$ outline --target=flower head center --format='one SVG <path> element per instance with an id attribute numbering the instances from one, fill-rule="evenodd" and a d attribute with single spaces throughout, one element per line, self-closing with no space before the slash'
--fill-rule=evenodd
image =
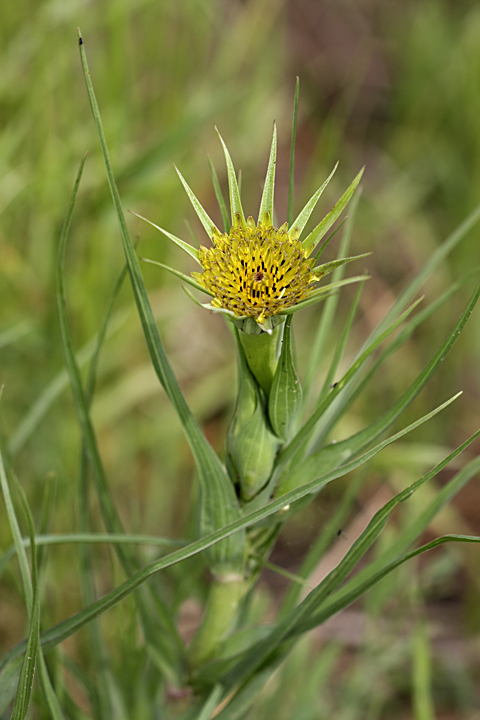
<path id="1" fill-rule="evenodd" d="M 204 269 L 202 273 L 191 273 L 213 295 L 212 306 L 229 310 L 237 316 L 252 317 L 262 323 L 266 317 L 279 313 L 297 303 L 307 294 L 310 284 L 317 279 L 312 270 L 314 260 L 308 256 L 301 242 L 289 236 L 287 225 L 277 229 L 270 225 L 254 225 L 253 220 L 243 227 L 234 227 L 229 234 L 213 236 L 213 247 L 208 249 L 203 247 L 199 248 L 199 259 Z"/>

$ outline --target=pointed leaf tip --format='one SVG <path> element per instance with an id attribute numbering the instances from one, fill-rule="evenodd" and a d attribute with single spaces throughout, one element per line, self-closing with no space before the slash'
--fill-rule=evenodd
<path id="1" fill-rule="evenodd" d="M 245 227 L 245 218 L 241 202 L 240 194 L 234 167 L 230 154 L 224 141 L 217 127 L 215 125 L 215 129 L 222 145 L 226 162 L 229 188 L 229 192 L 231 211 L 232 224 L 237 226 L 240 222 L 241 227 Z"/>
<path id="2" fill-rule="evenodd" d="M 277 134 L 276 125 L 274 121 L 273 130 L 273 134 L 269 159 L 264 187 L 262 195 L 258 219 L 258 223 L 271 224 L 271 220 L 273 217 L 275 176 L 277 152 Z"/>
<path id="3" fill-rule="evenodd" d="M 196 213 L 199 219 L 210 238 L 221 233 L 206 212 L 196 197 L 181 173 L 178 168 L 174 165 L 176 171 L 180 179 Z"/>

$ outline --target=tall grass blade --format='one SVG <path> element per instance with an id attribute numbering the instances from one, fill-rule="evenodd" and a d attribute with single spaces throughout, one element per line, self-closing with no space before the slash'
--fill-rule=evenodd
<path id="1" fill-rule="evenodd" d="M 200 526 L 202 534 L 206 534 L 237 519 L 240 513 L 234 488 L 217 456 L 203 435 L 194 418 L 179 387 L 165 352 L 153 315 L 139 265 L 128 231 L 119 195 L 109 157 L 98 107 L 89 73 L 83 41 L 80 36 L 80 52 L 89 97 L 102 151 L 109 184 L 120 226 L 122 240 L 138 311 L 142 324 L 153 366 L 162 385 L 177 413 L 184 430 L 197 466 L 201 488 Z M 244 545 L 244 538 L 242 534 L 238 534 L 212 550 L 211 562 L 215 565 L 222 565 L 227 562 L 243 569 Z"/>

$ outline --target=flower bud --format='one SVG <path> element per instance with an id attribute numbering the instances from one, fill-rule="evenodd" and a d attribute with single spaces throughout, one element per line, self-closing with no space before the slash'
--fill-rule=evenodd
<path id="1" fill-rule="evenodd" d="M 230 474 L 234 482 L 239 484 L 240 488 L 241 498 L 245 501 L 252 499 L 267 483 L 271 475 L 275 458 L 280 442 L 271 430 L 266 411 L 264 396 L 262 391 L 258 386 L 248 366 L 243 346 L 238 342 L 239 390 L 235 412 L 228 431 L 227 440 L 227 462 Z"/>

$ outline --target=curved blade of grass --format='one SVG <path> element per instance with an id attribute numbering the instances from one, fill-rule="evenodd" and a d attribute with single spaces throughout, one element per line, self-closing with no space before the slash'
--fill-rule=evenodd
<path id="1" fill-rule="evenodd" d="M 14 431 L 9 442 L 9 451 L 11 455 L 17 454 L 24 446 L 48 411 L 60 395 L 69 385 L 69 376 L 67 370 L 61 370 L 47 385 Z M 87 342 L 76 354 L 75 359 L 81 369 L 94 356 L 97 341 L 95 337 Z M 116 332 L 125 323 L 126 315 L 122 313 L 112 321 L 108 332 L 108 336 Z"/>
<path id="2" fill-rule="evenodd" d="M 379 419 L 363 430 L 344 441 L 337 443 L 338 447 L 329 445 L 325 447 L 324 461 L 329 457 L 329 467 L 334 458 L 350 458 L 354 453 L 358 452 L 387 429 L 419 393 L 444 359 L 456 340 L 474 309 L 480 295 L 480 283 L 466 307 L 459 320 L 443 344 L 437 351 L 431 360 L 408 389 L 403 394 L 391 409 L 382 415 Z M 331 425 L 323 429 L 321 434 L 317 438 L 317 442 L 321 442 Z M 318 461 L 321 448 L 316 454 Z"/>
<path id="3" fill-rule="evenodd" d="M 109 532 L 120 534 L 124 531 L 112 498 L 98 448 L 89 410 L 90 400 L 85 393 L 80 372 L 76 360 L 67 316 L 63 269 L 63 264 L 67 238 L 83 169 L 82 162 L 75 184 L 69 208 L 59 244 L 57 271 L 57 300 L 61 333 L 66 364 L 68 369 L 77 416 L 89 461 L 91 465 L 103 520 Z M 146 638 L 154 637 L 153 628 L 162 627 L 162 649 L 165 657 L 169 659 L 168 667 L 174 668 L 183 646 L 177 632 L 170 609 L 163 603 L 157 603 L 157 614 L 153 618 L 151 604 L 143 591 L 135 597 L 144 627 Z M 138 564 L 134 555 L 124 546 L 118 544 L 114 546 L 118 557 L 127 576 L 137 570 Z"/>
<path id="4" fill-rule="evenodd" d="M 480 472 L 480 457 L 476 457 L 465 465 L 445 486 L 441 488 L 428 506 L 421 512 L 419 516 L 414 518 L 404 526 L 401 537 L 379 558 L 370 563 L 369 566 L 360 571 L 330 599 L 321 612 L 324 619 L 327 612 L 334 614 L 330 609 L 336 607 L 343 603 L 345 597 L 352 597 L 362 588 L 366 588 L 372 577 L 382 570 L 385 566 L 397 560 L 417 540 L 430 524 L 434 518 L 458 493 L 472 478 Z M 479 432 L 477 432 L 435 468 L 438 472 L 450 462 L 470 443 L 479 436 Z"/>
<path id="5" fill-rule="evenodd" d="M 463 279 L 455 283 L 441 296 L 435 301 L 419 312 L 402 327 L 396 337 L 390 344 L 373 362 L 359 383 L 356 384 L 354 389 L 344 398 L 342 395 L 334 413 L 322 431 L 321 435 L 317 438 L 313 450 L 318 449 L 323 438 L 329 435 L 335 424 L 339 418 L 361 393 L 370 380 L 375 376 L 379 369 L 393 353 L 409 339 L 415 330 L 442 306 L 463 284 L 465 279 L 478 272 L 478 269 L 470 273 Z"/>
<path id="6" fill-rule="evenodd" d="M 170 547 L 183 546 L 187 544 L 187 540 L 179 540 L 146 535 L 87 533 L 57 534 L 36 535 L 36 545 L 37 549 L 41 547 L 69 544 L 84 544 L 88 545 L 97 544 L 126 544 L 165 547 Z M 15 557 L 17 551 L 16 545 L 12 545 L 3 554 L 0 558 L 0 579 L 11 559 Z M 21 537 L 21 542 L 24 548 L 30 547 L 30 541 L 28 537 Z"/>
<path id="7" fill-rule="evenodd" d="M 56 645 L 72 635 L 91 620 L 115 605 L 130 594 L 150 576 L 203 551 L 233 534 L 267 518 L 292 503 L 310 494 L 315 494 L 329 483 L 355 469 L 369 460 L 384 448 L 415 429 L 451 404 L 459 395 L 456 395 L 426 415 L 367 451 L 363 455 L 309 483 L 288 493 L 226 526 L 213 532 L 166 556 L 149 564 L 137 572 L 119 586 L 89 606 L 41 635 L 42 646 L 47 649 Z M 10 662 L 20 655 L 25 647 L 24 641 L 15 647 L 0 661 L 0 673 L 8 666 Z M 455 457 L 466 446 L 465 442 L 451 457 Z"/>
<path id="8" fill-rule="evenodd" d="M 208 159 L 211 172 L 213 185 L 216 197 L 218 203 L 222 218 L 225 233 L 229 234 L 231 228 L 231 224 L 223 195 L 220 186 L 217 173 L 209 155 Z"/>
<path id="9" fill-rule="evenodd" d="M 270 153 L 265 182 L 262 194 L 257 224 L 266 222 L 266 216 L 267 212 L 270 223 L 273 221 L 274 203 L 275 176 L 277 152 L 277 135 L 276 124 L 274 123 L 272 140 Z"/>
<path id="10" fill-rule="evenodd" d="M 310 354 L 305 375 L 304 384 L 304 395 L 305 405 L 313 406 L 309 400 L 311 396 L 310 389 L 316 373 L 321 364 L 322 354 L 328 346 L 329 336 L 338 303 L 339 295 L 335 294 L 334 296 L 328 299 L 323 309 L 321 320 L 318 327 Z M 359 191 L 353 198 L 349 216 L 345 219 L 346 225 L 342 237 L 339 250 L 339 257 L 343 257 L 348 254 L 350 246 L 354 220 L 361 192 Z M 345 269 L 341 266 L 334 271 L 332 279 L 335 282 L 342 281 Z"/>
<path id="11" fill-rule="evenodd" d="M 296 78 L 294 101 L 292 125 L 290 155 L 289 178 L 289 186 L 287 212 L 287 221 L 289 228 L 292 226 L 294 197 L 294 182 L 295 160 L 295 146 L 297 122 L 298 110 L 299 88 L 299 77 Z"/>
<path id="12" fill-rule="evenodd" d="M 199 260 L 198 251 L 196 248 L 172 234 L 162 228 L 146 218 L 132 211 L 128 211 L 137 218 L 141 219 L 159 231 L 171 240 L 188 254 L 192 257 L 200 264 Z"/>
<path id="13" fill-rule="evenodd" d="M 214 223 L 210 218 L 194 194 L 181 173 L 175 165 L 175 169 L 182 183 L 187 194 L 198 217 L 205 230 L 210 238 L 216 235 L 220 234 L 220 232 Z M 163 232 L 166 234 L 164 230 L 160 230 Z M 171 239 L 173 239 L 172 235 Z M 98 107 L 97 112 L 98 114 Z"/>
<path id="14" fill-rule="evenodd" d="M 321 402 L 328 392 L 334 381 L 343 353 L 356 313 L 363 289 L 365 283 L 361 283 L 358 289 L 350 310 L 349 314 L 340 338 L 338 342 L 322 389 L 319 398 L 319 402 Z"/>
<path id="15" fill-rule="evenodd" d="M 334 207 L 317 226 L 302 242 L 305 249 L 311 252 L 318 244 L 343 211 L 354 193 L 360 181 L 364 171 L 363 167 L 348 188 Z"/>
<path id="16" fill-rule="evenodd" d="M 120 226 L 122 241 L 138 311 L 142 324 L 153 367 L 165 391 L 177 413 L 188 441 L 197 466 L 201 489 L 200 512 L 200 526 L 202 534 L 206 534 L 239 518 L 240 512 L 234 488 L 218 457 L 202 433 L 191 412 L 181 391 L 168 359 L 155 321 L 134 249 L 130 239 L 119 195 L 109 157 L 98 108 L 89 72 L 83 42 L 81 38 L 80 51 L 89 98 L 100 141 L 109 184 Z M 241 533 L 227 539 L 226 542 L 212 549 L 211 563 L 216 566 L 229 564 L 232 569 L 243 569 L 245 536 Z"/>
<path id="17" fill-rule="evenodd" d="M 399 296 L 394 304 L 375 329 L 367 342 L 378 334 L 382 332 L 384 327 L 390 322 L 392 318 L 406 306 L 420 289 L 434 270 L 461 241 L 480 219 L 480 204 L 472 212 L 444 241 L 432 254 L 429 259 L 405 289 Z"/>
<path id="18" fill-rule="evenodd" d="M 232 225 L 240 225 L 243 229 L 245 226 L 245 219 L 240 197 L 240 193 L 232 160 L 226 145 L 217 128 L 215 128 L 224 152 L 227 169 L 231 215 Z"/>
<path id="19" fill-rule="evenodd" d="M 35 540 L 35 534 L 32 517 L 22 487 L 17 486 L 21 504 L 26 517 L 31 550 L 31 571 L 29 567 L 25 549 L 21 542 L 21 534 L 12 499 L 2 453 L 0 448 L 0 483 L 10 526 L 17 552 L 30 623 L 30 629 L 22 664 L 12 712 L 11 720 L 25 720 L 30 700 L 32 688 L 39 641 L 40 619 L 40 606 L 37 581 L 37 564 Z"/>
<path id="20" fill-rule="evenodd" d="M 226 691 L 253 675 L 268 659 L 287 637 L 295 633 L 295 629 L 308 618 L 313 615 L 315 611 L 347 577 L 353 569 L 364 556 L 378 538 L 394 508 L 412 496 L 417 490 L 437 473 L 475 438 L 471 438 L 441 462 L 431 471 L 404 490 L 399 493 L 378 511 L 341 561 L 316 588 L 312 590 L 301 604 L 289 613 L 275 628 L 268 637 L 255 644 L 238 663 L 221 678 Z M 420 553 L 418 550 L 403 557 L 401 563 Z M 476 464 L 480 469 L 480 459 L 476 459 Z M 480 542 L 480 538 L 476 538 L 475 542 Z M 479 436 L 479 431 L 474 437 Z"/>
<path id="21" fill-rule="evenodd" d="M 198 290 L 212 297 L 215 297 L 211 292 L 191 277 L 185 274 L 178 270 L 158 261 L 146 258 L 142 258 L 143 261 L 150 264 L 158 266 L 168 271 L 193 287 Z"/>
<path id="22" fill-rule="evenodd" d="M 309 550 L 297 574 L 300 579 L 307 583 L 310 575 L 317 566 L 320 560 L 338 534 L 338 529 L 342 527 L 348 516 L 356 500 L 361 486 L 365 480 L 365 473 L 359 471 L 347 485 L 346 489 L 339 503 L 331 517 L 322 528 L 317 539 Z M 293 583 L 288 589 L 282 602 L 278 617 L 281 618 L 287 615 L 295 607 L 303 587 Z"/>
<path id="23" fill-rule="evenodd" d="M 332 171 L 325 181 L 306 204 L 290 227 L 289 233 L 291 236 L 294 232 L 298 237 L 300 237 L 309 219 L 321 196 L 335 173 L 339 163 L 337 161 Z"/>
<path id="24" fill-rule="evenodd" d="M 403 321 L 414 309 L 422 299 L 419 299 L 412 305 L 378 338 L 374 341 L 360 357 L 356 360 L 343 377 L 323 400 L 319 402 L 316 409 L 309 419 L 285 449 L 279 456 L 277 463 L 277 470 L 275 471 L 276 481 L 282 476 L 286 475 L 285 470 L 287 463 L 290 465 L 295 461 L 301 461 L 303 454 L 303 450 L 311 435 L 315 428 L 318 421 L 329 406 L 349 381 L 356 374 L 363 364 L 371 354 Z"/>

